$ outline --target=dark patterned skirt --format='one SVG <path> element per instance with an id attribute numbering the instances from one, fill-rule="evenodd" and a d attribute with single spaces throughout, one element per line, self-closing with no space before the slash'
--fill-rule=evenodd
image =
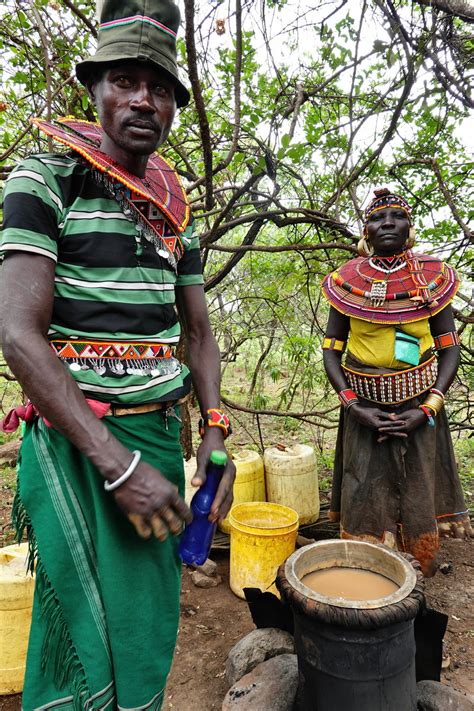
<path id="1" fill-rule="evenodd" d="M 472 534 L 457 468 L 445 408 L 435 418 L 435 427 L 425 424 L 410 433 L 407 438 L 392 437 L 382 442 L 377 442 L 378 433 L 360 424 L 349 411 L 341 410 L 335 457 L 330 518 L 334 521 L 340 521 L 341 537 L 381 542 L 413 555 L 420 561 L 424 575 L 431 577 L 436 571 L 440 535 L 464 538 Z M 421 396 L 397 405 L 383 405 L 360 399 L 361 405 L 399 413 L 418 406 L 425 397 Z"/>

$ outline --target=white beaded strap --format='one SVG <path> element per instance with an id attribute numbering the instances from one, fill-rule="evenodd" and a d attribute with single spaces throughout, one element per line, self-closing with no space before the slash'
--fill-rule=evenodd
<path id="1" fill-rule="evenodd" d="M 122 475 L 111 483 L 107 481 L 104 482 L 104 489 L 108 492 L 112 491 L 118 488 L 129 479 L 134 472 L 141 458 L 141 450 L 133 450 L 133 457 L 131 463 Z"/>

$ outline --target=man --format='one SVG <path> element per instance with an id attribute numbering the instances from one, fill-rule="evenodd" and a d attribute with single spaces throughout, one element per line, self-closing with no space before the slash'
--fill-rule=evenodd
<path id="1" fill-rule="evenodd" d="M 77 65 L 76 72 L 94 102 L 102 128 L 82 122 L 36 123 L 41 129 L 71 149 L 67 155 L 46 154 L 26 159 L 12 174 L 5 188 L 2 279 L 4 355 L 31 402 L 18 410 L 27 421 L 22 448 L 14 520 L 19 535 L 26 528 L 36 567 L 36 589 L 23 698 L 23 709 L 160 709 L 176 638 L 179 610 L 180 565 L 176 537 L 191 515 L 181 496 L 184 489 L 183 463 L 179 442 L 179 402 L 190 390 L 190 373 L 173 355 L 180 332 L 175 303 L 186 334 L 190 371 L 202 414 L 198 469 L 193 484 L 202 484 L 211 450 L 224 450 L 224 439 L 230 431 L 228 417 L 218 409 L 220 383 L 219 350 L 211 333 L 203 289 L 198 240 L 193 236 L 188 204 L 176 173 L 153 152 L 167 139 L 177 107 L 185 105 L 190 95 L 178 79 L 175 42 L 180 12 L 171 0 L 104 1 L 96 55 Z M 210 513 L 213 521 L 224 517 L 231 506 L 234 466 L 228 463 Z"/>

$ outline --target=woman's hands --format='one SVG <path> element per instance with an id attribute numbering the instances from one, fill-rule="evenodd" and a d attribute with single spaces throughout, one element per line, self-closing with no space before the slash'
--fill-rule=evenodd
<path id="1" fill-rule="evenodd" d="M 359 423 L 379 433 L 378 442 L 382 442 L 392 436 L 395 437 L 406 438 L 411 431 L 424 424 L 427 420 L 426 416 L 422 410 L 418 408 L 413 408 L 399 414 L 387 412 L 375 407 L 365 407 L 359 404 L 355 404 L 349 409 Z"/>
<path id="2" fill-rule="evenodd" d="M 161 541 L 165 540 L 170 532 L 174 535 L 181 533 L 184 523 L 190 523 L 192 516 L 189 508 L 178 493 L 177 487 L 170 483 L 157 469 L 145 462 L 140 461 L 131 477 L 122 485 L 111 493 L 119 506 L 133 524 L 138 534 L 143 538 L 147 539 L 153 535 Z"/>

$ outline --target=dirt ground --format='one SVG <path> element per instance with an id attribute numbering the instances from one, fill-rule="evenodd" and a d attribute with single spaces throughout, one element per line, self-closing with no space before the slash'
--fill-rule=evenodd
<path id="1" fill-rule="evenodd" d="M 225 664 L 228 652 L 236 642 L 254 627 L 246 603 L 235 596 L 229 588 L 229 557 L 226 551 L 215 551 L 212 556 L 218 565 L 218 570 L 224 581 L 217 588 L 199 589 L 192 584 L 189 570 L 184 570 L 181 600 L 181 621 L 175 657 L 166 693 L 163 711 L 219 711 L 228 688 L 225 678 Z M 446 575 L 439 573 L 426 583 L 427 602 L 430 606 L 449 615 L 448 629 L 445 638 L 446 650 L 450 658 L 450 667 L 443 672 L 442 681 L 461 691 L 474 693 L 474 566 L 471 542 L 447 540 L 442 543 L 442 561 L 452 565 L 452 572 Z M 20 696 L 0 698 L 0 711 L 18 711 L 21 707 Z"/>

